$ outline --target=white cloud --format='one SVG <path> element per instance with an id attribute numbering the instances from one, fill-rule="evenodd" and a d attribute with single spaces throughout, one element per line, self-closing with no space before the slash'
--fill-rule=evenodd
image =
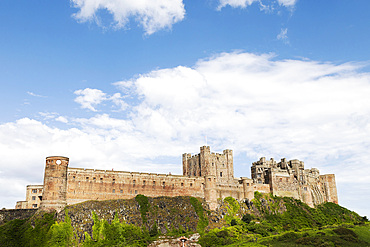
<path id="1" fill-rule="evenodd" d="M 82 108 L 85 108 L 96 112 L 95 106 L 101 103 L 105 100 L 107 99 L 107 95 L 100 90 L 96 89 L 85 88 L 87 89 L 79 90 L 77 90 L 73 93 L 80 96 L 76 97 L 75 102 L 80 103 Z"/>
<path id="2" fill-rule="evenodd" d="M 258 3 L 260 6 L 261 10 L 268 11 L 269 11 L 273 10 L 275 5 L 277 4 L 284 7 L 293 8 L 298 0 L 284 0 L 268 1 L 264 3 L 266 1 L 258 0 L 219 0 L 218 10 L 220 10 L 225 7 L 229 5 L 230 7 L 237 8 L 245 8 L 253 4 L 254 3 Z"/>
<path id="3" fill-rule="evenodd" d="M 68 119 L 62 116 L 58 116 L 55 120 L 63 123 L 68 123 Z"/>
<path id="4" fill-rule="evenodd" d="M 255 2 L 259 2 L 259 0 L 220 0 L 219 3 L 218 9 L 220 9 L 227 6 L 228 5 L 235 8 L 239 7 L 241 8 L 245 8 Z"/>
<path id="5" fill-rule="evenodd" d="M 182 0 L 137 0 L 133 1 L 127 0 L 71 0 L 73 7 L 78 8 L 79 12 L 73 15 L 76 19 L 82 22 L 89 21 L 94 21 L 98 24 L 100 23 L 98 11 L 101 10 L 107 10 L 112 16 L 114 21 L 110 24 L 118 28 L 124 28 L 132 17 L 144 28 L 146 34 L 151 34 L 162 29 L 169 28 L 174 24 L 184 19 L 185 13 L 184 5 Z"/>
<path id="6" fill-rule="evenodd" d="M 287 7 L 292 7 L 296 4 L 297 0 L 277 0 L 279 4 L 284 6 Z"/>
<path id="7" fill-rule="evenodd" d="M 71 157 L 71 167 L 87 167 L 107 169 L 181 173 L 181 154 L 185 152 L 197 152 L 204 143 L 204 136 L 208 136 L 208 143 L 215 152 L 230 147 L 240 159 L 256 160 L 261 156 L 304 160 L 307 168 L 316 167 L 324 173 L 335 173 L 339 188 L 358 185 L 370 187 L 370 167 L 366 164 L 370 157 L 369 151 L 370 143 L 370 74 L 359 72 L 359 65 L 353 63 L 337 64 L 305 60 L 279 60 L 271 54 L 225 53 L 197 62 L 192 68 L 181 66 L 153 71 L 115 84 L 126 96 L 129 92 L 135 103 L 124 107 L 127 112 L 124 119 L 115 118 L 106 114 L 98 114 L 91 118 L 73 118 L 67 116 L 69 128 L 64 130 L 49 127 L 42 122 L 26 118 L 0 125 L 0 154 L 2 158 L 1 177 L 23 178 L 31 183 L 41 183 L 44 157 L 51 155 L 62 155 Z M 97 105 L 103 101 L 116 107 L 125 97 L 118 93 L 110 96 L 99 89 L 79 90 L 80 105 L 96 110 Z M 348 191 L 339 191 L 339 202 L 365 215 L 369 201 L 365 198 L 357 205 L 348 200 Z M 161 162 L 163 157 L 178 161 Z M 236 174 L 241 165 L 235 162 Z"/>
<path id="8" fill-rule="evenodd" d="M 125 98 L 119 93 L 115 93 L 114 95 L 110 96 L 98 89 L 85 88 L 87 89 L 83 89 L 77 90 L 73 93 L 77 95 L 79 95 L 75 98 L 75 102 L 80 104 L 82 109 L 83 108 L 88 109 L 92 111 L 97 112 L 97 111 L 96 107 L 100 104 L 105 101 L 112 101 L 117 109 L 119 110 L 113 110 L 116 111 L 121 111 L 125 110 L 128 106 L 126 102 L 123 99 Z"/>
<path id="9" fill-rule="evenodd" d="M 41 95 L 33 93 L 34 92 L 29 92 L 28 90 L 27 94 L 33 96 L 33 97 L 37 97 L 46 98 L 46 96 Z"/>
<path id="10" fill-rule="evenodd" d="M 287 28 L 282 28 L 280 33 L 277 35 L 277 39 L 280 40 L 281 40 L 285 43 L 288 43 L 288 38 L 287 34 L 288 30 Z"/>

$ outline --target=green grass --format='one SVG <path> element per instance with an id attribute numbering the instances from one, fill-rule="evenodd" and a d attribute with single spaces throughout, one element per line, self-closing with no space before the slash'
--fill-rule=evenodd
<path id="1" fill-rule="evenodd" d="M 353 230 L 358 236 L 360 240 L 370 243 L 370 224 L 369 222 L 362 226 L 357 226 L 353 228 Z"/>

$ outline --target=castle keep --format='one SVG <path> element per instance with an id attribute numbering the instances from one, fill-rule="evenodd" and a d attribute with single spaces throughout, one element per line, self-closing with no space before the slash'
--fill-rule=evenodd
<path id="1" fill-rule="evenodd" d="M 27 185 L 26 201 L 19 201 L 16 205 L 17 209 L 33 208 L 54 209 L 59 211 L 68 205 L 90 200 L 129 199 L 141 194 L 151 197 L 166 196 L 190 196 L 204 198 L 212 209 L 217 208 L 217 199 L 231 196 L 240 200 L 253 199 L 255 191 L 281 196 L 293 197 L 301 200 L 311 206 L 325 202 L 331 202 L 338 203 L 336 186 L 334 174 L 320 175 L 318 169 L 304 169 L 304 162 L 297 160 L 287 161 L 283 158 L 279 163 L 272 159 L 267 161 L 264 157 L 251 165 L 251 178 L 241 177 L 240 179 L 234 178 L 233 159 L 233 150 L 225 150 L 221 153 L 211 153 L 209 146 L 202 146 L 199 154 L 193 155 L 187 153 L 182 155 L 183 165 L 183 175 L 176 175 L 130 172 L 91 169 L 69 168 L 69 158 L 60 156 L 47 157 L 43 185 Z"/>

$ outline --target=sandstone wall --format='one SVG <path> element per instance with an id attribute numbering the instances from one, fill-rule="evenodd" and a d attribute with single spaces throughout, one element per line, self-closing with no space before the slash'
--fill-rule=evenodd
<path id="1" fill-rule="evenodd" d="M 88 200 L 130 199 L 134 197 L 138 194 L 141 194 L 152 197 L 165 196 L 191 196 L 204 198 L 204 178 L 188 177 L 173 175 L 142 173 L 101 170 L 73 168 L 69 168 L 67 178 L 67 204 L 73 204 Z"/>

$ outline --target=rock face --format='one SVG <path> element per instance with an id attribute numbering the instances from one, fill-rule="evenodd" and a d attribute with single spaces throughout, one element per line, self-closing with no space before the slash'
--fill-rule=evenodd
<path id="1" fill-rule="evenodd" d="M 26 219 L 30 217 L 34 214 L 36 213 L 37 209 L 3 209 L 1 210 L 0 211 L 0 225 L 1 225 L 11 220 L 18 219 L 22 219 L 20 220 Z"/>
<path id="2" fill-rule="evenodd" d="M 123 200 L 91 201 L 73 205 L 70 205 L 66 207 L 73 226 L 80 238 L 84 238 L 83 232 L 88 232 L 91 236 L 93 223 L 92 214 L 93 210 L 97 214 L 100 219 L 106 219 L 110 224 L 116 214 L 121 221 L 124 221 L 129 224 L 134 224 L 138 226 L 144 226 L 149 230 L 156 226 L 162 234 L 166 234 L 168 231 L 181 229 L 185 231 L 191 231 L 196 232 L 199 218 L 193 206 L 190 202 L 190 197 L 158 197 L 156 198 L 148 198 L 147 213 L 146 211 L 144 220 L 141 214 L 139 204 L 135 199 Z M 65 220 L 65 211 L 61 211 L 56 218 L 59 220 Z M 203 201 L 204 208 L 207 204 Z"/>

